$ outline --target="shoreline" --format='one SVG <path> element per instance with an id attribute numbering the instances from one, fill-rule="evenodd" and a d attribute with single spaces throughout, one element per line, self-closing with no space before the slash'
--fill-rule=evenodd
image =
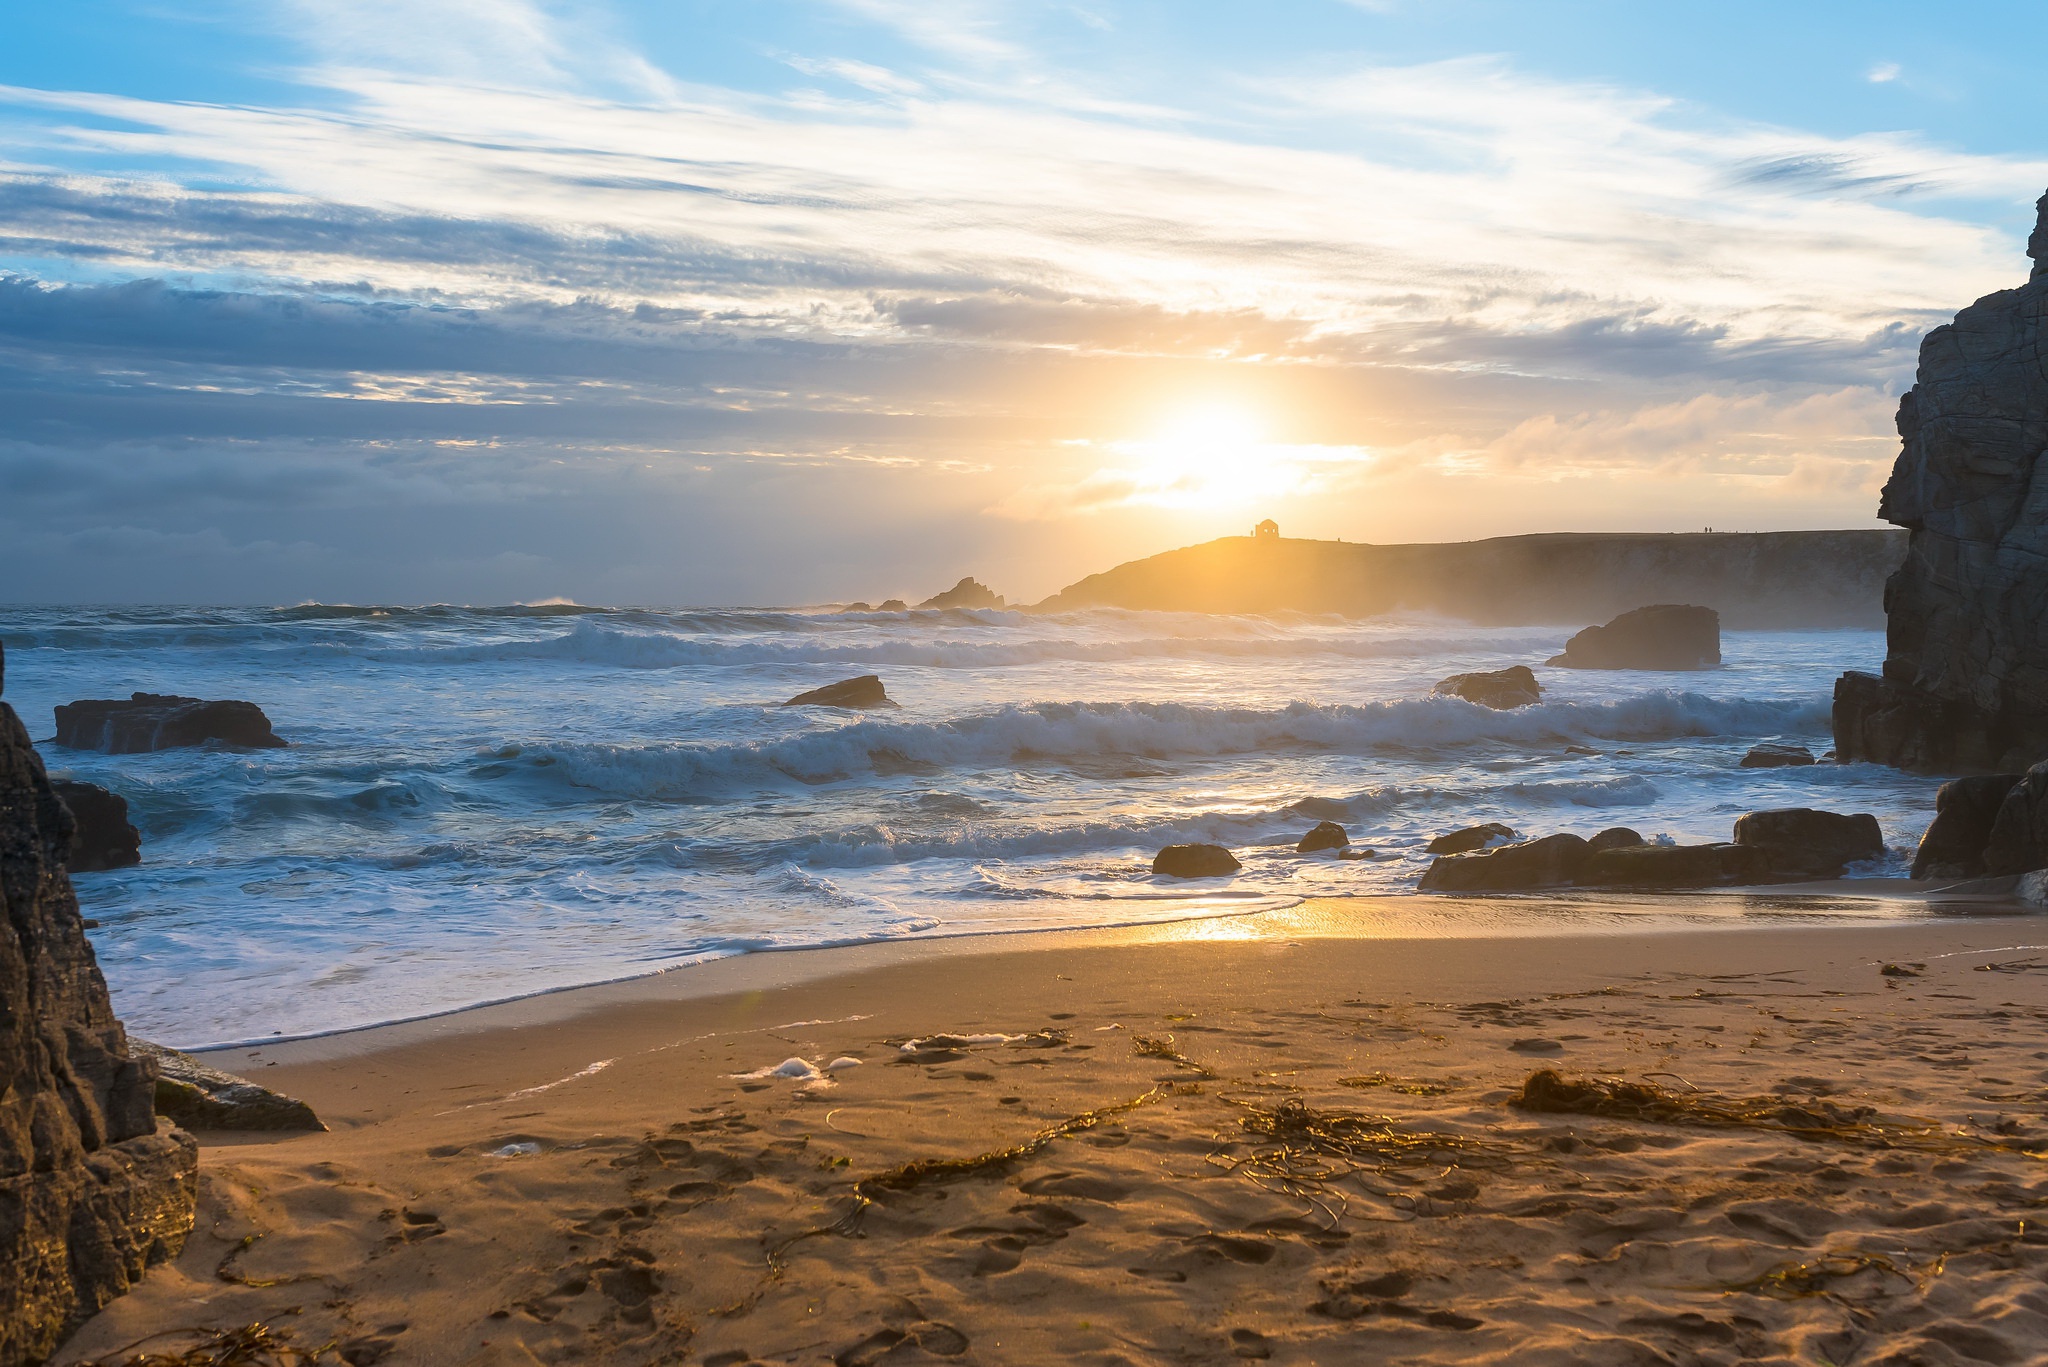
<path id="1" fill-rule="evenodd" d="M 82 1364 L 146 1337 L 158 1351 L 189 1330 L 261 1323 L 300 1348 L 332 1342 L 351 1360 L 527 1367 L 535 1363 L 971 1362 L 1614 1362 L 1863 1361 L 1854 1346 L 1979 1343 L 1985 1360 L 2017 1360 L 2048 1336 L 2048 1248 L 2031 1219 L 2048 1186 L 2048 920 L 1976 901 L 1960 916 L 1678 924 L 1624 931 L 1397 937 L 1312 907 L 1124 932 L 1046 932 L 731 958 L 699 969 L 209 1059 L 311 1103 L 332 1128 L 315 1134 L 202 1134 L 200 1223 L 184 1253 L 84 1328 L 54 1361 Z M 1514 1102 L 1544 1068 L 1572 1078 L 1619 1077 L 1754 1118 L 1741 1123 L 1535 1113 Z M 1668 911 L 1726 918 L 1726 894 L 1661 898 Z M 1778 1294 L 1804 1276 L 1828 1295 Z M 1469 899 L 1415 899 L 1469 912 Z"/>

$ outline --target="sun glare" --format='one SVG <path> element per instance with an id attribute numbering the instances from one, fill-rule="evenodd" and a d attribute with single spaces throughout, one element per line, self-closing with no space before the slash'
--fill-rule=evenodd
<path id="1" fill-rule="evenodd" d="M 1207 510 L 1219 509 L 1285 494 L 1299 483 L 1301 471 L 1285 449 L 1268 441 L 1265 423 L 1247 410 L 1225 405 L 1206 405 L 1178 412 L 1146 438 L 1114 444 L 1114 449 L 1126 460 L 1140 500 L 1159 506 Z"/>

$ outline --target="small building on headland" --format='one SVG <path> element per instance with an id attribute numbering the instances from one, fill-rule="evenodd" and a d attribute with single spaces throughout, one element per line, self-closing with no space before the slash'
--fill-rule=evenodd
<path id="1" fill-rule="evenodd" d="M 1260 521 L 1254 528 L 1252 533 L 1254 540 L 1279 540 L 1279 529 L 1276 521 L 1270 518 Z"/>

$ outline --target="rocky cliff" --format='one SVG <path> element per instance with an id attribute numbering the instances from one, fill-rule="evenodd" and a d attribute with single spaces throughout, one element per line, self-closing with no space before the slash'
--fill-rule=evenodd
<path id="1" fill-rule="evenodd" d="M 1037 606 L 1044 611 L 1096 606 L 1200 612 L 1324 612 L 1363 616 L 1404 609 L 1439 612 L 1481 624 L 1555 623 L 1584 626 L 1651 603 L 1689 603 L 1715 608 L 1731 630 L 1881 625 L 1883 585 L 1905 554 L 1905 534 L 1885 529 L 1760 533 L 1629 534 L 1567 533 L 1497 538 L 1473 542 L 1390 546 L 1264 537 L 1231 537 L 1135 561 L 1080 581 Z"/>
<path id="2" fill-rule="evenodd" d="M 0 1367 L 39 1362 L 76 1326 L 128 1288 L 150 1265 L 174 1255 L 192 1227 L 196 1194 L 196 1145 L 153 1114 L 154 1070 L 132 1057 L 94 957 L 63 862 L 72 834 L 70 817 L 54 794 L 23 725 L 9 706 L 0 702 L 0 1041 Z"/>
<path id="3" fill-rule="evenodd" d="M 1881 676 L 1849 673 L 1836 685 L 1835 726 L 1839 757 L 1935 771 L 2017 770 L 2048 756 L 2048 461 L 2048 335 L 2048 195 L 2028 250 L 2035 263 L 2029 284 L 1983 297 L 1923 339 L 1915 385 L 1901 401 L 1897 422 L 1903 446 L 1882 496 L 1880 515 L 1911 532 L 1905 560 L 1887 586 L 1888 656 Z"/>

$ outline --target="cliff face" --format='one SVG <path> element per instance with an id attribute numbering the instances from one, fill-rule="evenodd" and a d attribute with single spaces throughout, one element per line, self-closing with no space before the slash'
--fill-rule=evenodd
<path id="1" fill-rule="evenodd" d="M 2042 220 L 2028 246 L 2036 264 L 2029 284 L 1980 299 L 1923 340 L 1915 386 L 1903 397 L 1897 420 L 1903 446 L 1883 495 L 1879 514 L 1911 532 L 1905 561 L 1887 587 L 1888 655 L 1882 676 L 1847 674 L 1836 687 L 1836 735 L 1840 756 L 1933 771 L 2017 769 L 2048 756 L 2048 467 L 2042 460 L 2048 428 L 2048 196 L 2042 197 Z"/>
<path id="2" fill-rule="evenodd" d="M 1875 626 L 1882 620 L 1882 586 L 1905 552 L 1905 534 L 1885 529 L 1770 533 L 1622 534 L 1563 533 L 1456 543 L 1390 546 L 1237 536 L 1162 554 L 1086 578 L 1038 606 L 1045 611 L 1095 606 L 1202 612 L 1306 611 L 1363 616 L 1404 609 L 1440 612 L 1485 625 L 1551 623 L 1586 626 L 1651 603 L 1693 603 L 1715 608 L 1732 629 Z"/>
<path id="3" fill-rule="evenodd" d="M 53 793 L 24 727 L 10 707 L 0 702 L 0 1042 L 0 1367 L 39 1362 L 76 1326 L 128 1288 L 149 1265 L 174 1255 L 192 1227 L 196 1194 L 196 1145 L 153 1115 L 153 1069 L 131 1056 L 85 932 L 63 859 L 72 835 L 70 817 Z"/>

